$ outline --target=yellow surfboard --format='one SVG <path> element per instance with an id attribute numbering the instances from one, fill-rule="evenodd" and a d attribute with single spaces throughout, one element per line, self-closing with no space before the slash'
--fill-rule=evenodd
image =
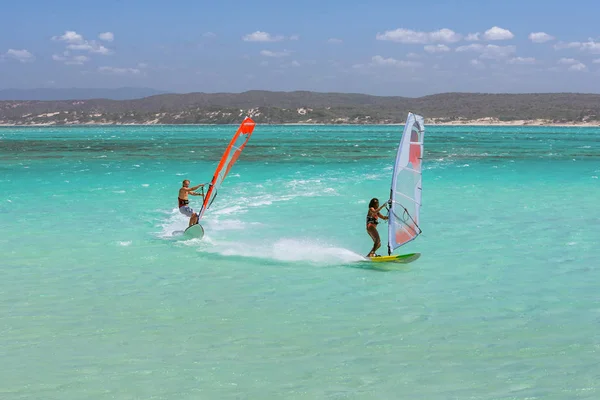
<path id="1" fill-rule="evenodd" d="M 405 263 L 409 263 L 416 260 L 420 257 L 421 253 L 409 253 L 411 254 L 395 255 L 387 256 L 367 257 L 365 261 L 376 262 L 386 262 Z"/>

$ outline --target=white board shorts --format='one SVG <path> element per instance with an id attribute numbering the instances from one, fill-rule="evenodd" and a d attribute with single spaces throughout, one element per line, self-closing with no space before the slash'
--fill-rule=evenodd
<path id="1" fill-rule="evenodd" d="M 186 205 L 179 208 L 179 210 L 180 212 L 188 217 L 193 217 L 191 216 L 195 213 L 193 209 L 190 207 Z"/>

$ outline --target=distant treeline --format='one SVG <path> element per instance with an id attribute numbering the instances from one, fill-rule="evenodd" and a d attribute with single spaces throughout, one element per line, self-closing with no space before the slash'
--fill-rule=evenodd
<path id="1" fill-rule="evenodd" d="M 207 123 L 218 124 L 239 123 L 244 115 L 249 115 L 258 123 L 344 123 L 373 124 L 403 123 L 408 110 L 425 116 L 428 121 L 440 123 L 491 118 L 506 122 L 518 120 L 542 120 L 555 123 L 600 122 L 600 95 L 592 94 L 560 93 L 538 94 L 503 94 L 447 93 L 415 98 L 375 96 L 361 94 L 321 93 L 304 91 L 288 92 L 249 91 L 240 94 L 220 93 L 163 94 L 132 100 L 108 100 L 104 99 L 48 101 L 0 101 L 0 124 L 55 124 L 92 123 L 127 124 L 194 124 Z"/>

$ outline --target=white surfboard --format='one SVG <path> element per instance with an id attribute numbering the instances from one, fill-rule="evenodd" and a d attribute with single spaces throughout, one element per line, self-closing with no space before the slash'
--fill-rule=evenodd
<path id="1" fill-rule="evenodd" d="M 197 238 L 201 239 L 204 235 L 204 230 L 203 228 L 200 224 L 196 224 L 189 227 L 184 231 L 184 235 L 191 238 Z"/>

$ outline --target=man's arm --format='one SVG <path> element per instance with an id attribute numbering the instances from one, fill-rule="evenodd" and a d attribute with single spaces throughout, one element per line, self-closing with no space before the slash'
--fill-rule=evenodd
<path id="1" fill-rule="evenodd" d="M 204 184 L 202 184 L 189 188 L 181 188 L 190 194 L 192 194 L 192 192 L 200 187 L 204 186 Z"/>
<path id="2" fill-rule="evenodd" d="M 197 196 L 205 196 L 201 193 L 193 192 L 189 192 L 190 195 Z"/>

